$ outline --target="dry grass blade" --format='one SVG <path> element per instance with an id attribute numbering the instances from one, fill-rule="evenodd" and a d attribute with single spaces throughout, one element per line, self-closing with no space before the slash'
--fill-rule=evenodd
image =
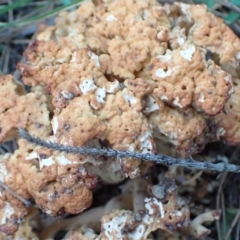
<path id="1" fill-rule="evenodd" d="M 26 200 L 19 195 L 10 188 L 4 184 L 4 183 L 0 181 L 0 187 L 4 188 L 4 189 L 10 193 L 12 195 L 22 202 L 28 207 L 32 206 L 31 205 L 31 202 Z"/>
<path id="2" fill-rule="evenodd" d="M 70 3 L 63 5 L 63 1 L 58 0 L 54 1 L 39 1 L 27 0 L 15 1 L 10 0 L 6 1 L 0 1 L 0 69 L 2 73 L 14 73 L 16 64 L 20 61 L 20 56 L 16 56 L 16 51 L 22 53 L 27 46 L 29 37 L 35 33 L 38 23 L 42 21 L 52 24 L 54 18 L 60 11 L 64 10 L 68 10 L 77 6 L 81 3 L 81 0 L 74 0 L 70 1 Z M 19 42 L 19 45 L 14 42 L 17 38 Z M 14 47 L 10 46 L 15 43 Z"/>
<path id="3" fill-rule="evenodd" d="M 239 240 L 240 234 L 240 221 L 238 221 L 237 224 L 236 228 L 235 239 L 238 240 Z"/>
<path id="4" fill-rule="evenodd" d="M 231 1 L 221 0 L 222 1 L 216 0 L 215 1 L 223 6 L 227 7 L 232 10 L 233 10 L 238 13 L 240 13 L 240 7 L 237 6 L 231 3 Z"/>
<path id="5" fill-rule="evenodd" d="M 224 215 L 225 211 L 226 210 L 221 207 L 222 206 L 222 202 L 221 200 L 223 196 L 222 191 L 223 193 L 223 191 L 222 187 L 224 183 L 227 176 L 227 173 L 223 173 L 223 175 L 222 175 L 220 180 L 218 189 L 217 194 L 216 203 L 216 207 L 217 209 L 221 209 L 221 210 L 223 214 L 223 221 L 225 221 Z M 218 238 L 220 240 L 222 239 L 222 233 L 220 227 L 220 223 L 218 220 L 216 223 Z"/>
<path id="6" fill-rule="evenodd" d="M 240 210 L 239 208 L 238 212 L 235 217 L 231 224 L 230 228 L 224 238 L 224 240 L 227 240 L 232 232 L 237 222 L 239 222 L 240 214 Z"/>

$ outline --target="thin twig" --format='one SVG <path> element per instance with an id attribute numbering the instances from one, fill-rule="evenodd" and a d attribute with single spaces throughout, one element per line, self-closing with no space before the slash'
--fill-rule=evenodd
<path id="1" fill-rule="evenodd" d="M 235 234 L 235 240 L 239 240 L 239 239 L 240 235 L 239 237 L 240 233 L 240 221 L 238 221 L 237 224 Z M 240 201 L 239 203 L 239 210 L 240 208 Z M 240 197 L 239 198 L 240 200 Z"/>
<path id="2" fill-rule="evenodd" d="M 239 240 L 240 228 L 240 222 L 238 221 L 236 230 L 235 239 L 235 240 Z"/>
<path id="3" fill-rule="evenodd" d="M 223 227 L 222 231 L 224 235 L 225 234 L 227 230 L 226 227 L 226 215 L 225 202 L 225 198 L 222 190 L 220 194 L 221 202 L 221 207 L 222 219 Z M 223 237 L 222 235 L 222 239 L 224 239 Z"/>
<path id="4" fill-rule="evenodd" d="M 8 11 L 8 21 L 11 22 L 14 20 L 13 16 L 13 12 L 12 9 Z M 12 0 L 8 0 L 8 5 L 11 5 L 12 4 Z"/>
<path id="5" fill-rule="evenodd" d="M 6 47 L 6 52 L 4 57 L 4 61 L 3 68 L 2 70 L 4 71 L 2 72 L 6 74 L 8 72 L 8 68 L 10 57 L 10 47 L 8 43 L 5 47 Z"/>
<path id="6" fill-rule="evenodd" d="M 216 208 L 219 209 L 220 209 L 220 199 L 222 195 L 222 187 L 227 175 L 227 173 L 224 173 L 221 177 L 219 184 L 218 192 L 217 193 L 216 204 Z M 222 238 L 220 226 L 220 222 L 218 221 L 216 221 L 216 225 L 217 229 L 218 239 L 221 240 Z M 223 215 L 224 213 L 224 211 L 226 210 L 222 209 L 221 208 Z"/>
<path id="7" fill-rule="evenodd" d="M 157 155 L 153 154 L 144 154 L 136 152 L 125 151 L 121 151 L 107 148 L 97 148 L 77 147 L 73 147 L 55 143 L 51 142 L 45 141 L 39 138 L 31 136 L 28 132 L 20 128 L 19 130 L 21 137 L 25 139 L 29 142 L 46 148 L 55 150 L 61 152 L 84 155 L 92 155 L 122 158 L 133 158 L 142 160 L 147 161 L 152 161 L 158 164 L 181 166 L 186 168 L 204 170 L 208 170 L 220 172 L 240 172 L 240 166 L 234 165 L 233 164 L 217 163 L 215 164 L 207 162 L 200 162 L 196 161 L 191 158 L 186 159 L 178 158 L 174 158 L 160 154 Z"/>
<path id="8" fill-rule="evenodd" d="M 226 0 L 220 0 L 222 1 L 218 0 L 215 0 L 216 2 L 224 6 L 229 8 L 234 11 L 238 13 L 240 13 L 240 8 L 237 6 Z"/>
<path id="9" fill-rule="evenodd" d="M 31 205 L 31 203 L 32 202 L 28 201 L 19 195 L 10 188 L 4 184 L 4 183 L 0 181 L 0 186 L 10 193 L 11 194 L 22 202 L 28 207 L 32 206 Z"/>
<path id="10" fill-rule="evenodd" d="M 16 39 L 10 42 L 13 44 L 29 44 L 31 41 L 32 40 L 26 39 Z"/>

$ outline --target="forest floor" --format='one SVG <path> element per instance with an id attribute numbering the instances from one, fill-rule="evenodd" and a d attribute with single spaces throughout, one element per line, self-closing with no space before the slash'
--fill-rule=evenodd
<path id="1" fill-rule="evenodd" d="M 12 74 L 18 81 L 22 81 L 20 72 L 16 68 L 17 63 L 21 61 L 24 51 L 30 42 L 34 40 L 38 23 L 43 22 L 50 25 L 54 23 L 54 19 L 58 11 L 64 8 L 69 8 L 68 4 L 71 4 L 71 1 L 62 1 L 58 0 L 54 1 L 28 1 L 0 0 L 0 74 Z M 225 240 L 240 239 L 240 175 L 232 173 L 215 174 L 207 172 L 208 173 L 201 173 L 203 179 L 207 179 L 208 182 L 212 181 L 217 183 L 217 187 L 206 197 L 205 202 L 200 199 L 196 199 L 192 202 L 195 208 L 214 209 L 221 209 L 222 216 L 220 221 L 209 226 L 212 232 L 207 239 L 216 239 Z M 238 1 L 217 1 L 209 0 L 199 1 L 183 1 L 191 3 L 206 3 L 210 10 L 218 16 L 224 19 L 226 23 L 230 26 L 237 35 L 240 36 L 240 6 L 236 6 Z M 235 163 L 239 162 L 240 152 L 238 147 L 231 147 L 227 146 L 222 143 L 215 143 L 207 146 L 202 156 L 206 156 L 209 152 L 228 157 L 228 162 Z M 98 189 L 94 193 L 94 199 L 92 208 L 103 204 L 110 198 L 119 194 L 121 184 L 117 186 L 109 185 L 100 182 Z M 8 152 L 12 152 L 18 147 L 14 140 L 0 145 L 0 155 Z M 188 175 L 195 176 L 197 171 L 184 170 L 180 173 Z M 61 231 L 54 239 L 61 239 Z M 156 175 L 162 170 L 157 168 L 154 174 Z M 170 3 L 174 1 L 168 1 L 160 0 L 161 3 L 168 2 Z M 197 182 L 201 185 L 203 183 Z"/>

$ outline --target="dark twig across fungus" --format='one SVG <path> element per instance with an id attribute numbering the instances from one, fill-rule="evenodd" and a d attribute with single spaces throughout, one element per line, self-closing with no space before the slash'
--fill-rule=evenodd
<path id="1" fill-rule="evenodd" d="M 47 148 L 62 152 L 68 153 L 85 155 L 102 156 L 122 158 L 134 158 L 139 159 L 145 161 L 152 161 L 158 164 L 163 164 L 168 166 L 173 165 L 179 166 L 187 168 L 203 170 L 208 170 L 220 172 L 236 172 L 236 173 L 240 172 L 240 166 L 231 164 L 219 163 L 200 162 L 196 161 L 191 158 L 186 159 L 170 157 L 162 154 L 144 154 L 136 152 L 125 151 L 121 151 L 108 148 L 97 148 L 77 147 L 73 147 L 55 143 L 42 140 L 41 138 L 31 136 L 28 132 L 20 128 L 19 131 L 21 137 L 34 144 Z"/>

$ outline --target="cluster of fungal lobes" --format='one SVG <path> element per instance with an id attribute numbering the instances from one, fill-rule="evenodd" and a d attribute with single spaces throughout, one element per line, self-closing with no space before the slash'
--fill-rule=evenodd
<path id="1" fill-rule="evenodd" d="M 233 145 L 240 144 L 240 117 L 238 95 L 240 88 L 239 82 L 240 40 L 221 20 L 209 12 L 204 5 L 191 5 L 179 3 L 161 5 L 155 0 L 102 0 L 83 2 L 78 8 L 70 12 L 61 12 L 52 26 L 40 25 L 35 40 L 29 45 L 24 54 L 24 60 L 18 64 L 24 84 L 31 87 L 30 92 L 26 92 L 24 86 L 9 75 L 0 77 L 0 143 L 17 138 L 17 128 L 24 128 L 31 134 L 45 140 L 72 146 L 108 147 L 112 149 L 134 151 L 144 153 L 157 153 L 164 146 L 171 146 L 171 154 L 187 157 L 203 150 L 207 143 L 222 140 Z M 57 216 L 66 213 L 77 214 L 90 207 L 92 202 L 92 191 L 98 182 L 98 177 L 108 183 L 119 183 L 126 178 L 137 178 L 149 175 L 155 163 L 131 159 L 115 159 L 104 157 L 81 156 L 59 153 L 37 146 L 33 146 L 21 138 L 18 142 L 18 149 L 12 154 L 0 155 L 0 180 L 25 199 L 33 198 L 40 209 L 51 216 Z M 201 226 L 199 231 L 194 228 L 192 235 L 200 236 L 208 232 L 201 224 L 204 220 L 190 221 L 188 203 L 177 195 L 176 186 L 168 181 L 162 185 L 151 185 L 152 189 L 163 188 L 162 196 L 156 196 L 150 191 L 140 199 L 139 208 L 116 205 L 117 210 L 104 214 L 99 235 L 92 230 L 80 228 L 71 232 L 68 239 L 77 239 L 73 236 L 83 236 L 79 239 L 147 239 L 152 231 L 160 229 L 170 232 L 189 228 L 196 223 Z M 27 223 L 22 221 L 31 211 L 8 192 L 1 188 L 0 197 L 0 230 L 8 234 L 18 233 Z M 220 213 L 210 212 L 205 219 L 212 221 L 218 217 Z"/>

